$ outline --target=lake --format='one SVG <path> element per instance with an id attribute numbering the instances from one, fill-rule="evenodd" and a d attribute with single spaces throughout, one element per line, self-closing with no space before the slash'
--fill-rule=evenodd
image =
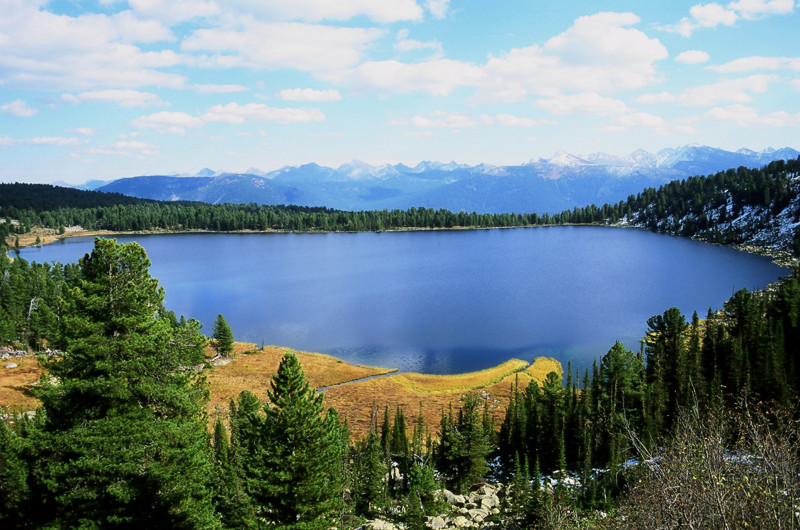
<path id="1" fill-rule="evenodd" d="M 351 362 L 436 374 L 458 373 L 491 367 L 513 357 L 530 360 L 546 354 L 583 371 L 618 340 L 638 352 L 648 318 L 676 305 L 690 321 L 693 310 L 703 318 L 709 308 L 718 309 L 737 289 L 762 287 L 789 273 L 766 258 L 727 248 L 639 230 L 596 227 L 545 227 L 499 230 L 305 234 L 189 234 L 118 236 L 118 242 L 139 241 L 152 261 L 150 272 L 165 287 L 167 308 L 202 322 L 207 335 L 218 312 L 225 316 L 238 340 L 331 354 Z M 42 247 L 22 249 L 20 255 L 27 260 L 73 262 L 93 248 L 93 238 L 71 238 Z"/>

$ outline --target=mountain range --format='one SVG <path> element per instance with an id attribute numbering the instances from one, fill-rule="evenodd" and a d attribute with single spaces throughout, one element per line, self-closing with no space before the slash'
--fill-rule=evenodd
<path id="1" fill-rule="evenodd" d="M 524 212 L 553 213 L 591 204 L 615 203 L 648 187 L 657 187 L 669 181 L 697 175 L 706 175 L 737 167 L 760 168 L 772 161 L 798 158 L 800 152 L 792 148 L 770 149 L 758 152 L 746 149 L 731 151 L 705 146 L 692 145 L 651 153 L 640 149 L 626 156 L 615 156 L 603 153 L 579 156 L 560 151 L 548 159 L 536 158 L 519 165 L 502 166 L 486 164 L 471 166 L 456 163 L 422 162 L 413 167 L 401 164 L 377 166 L 355 161 L 332 168 L 311 163 L 299 166 L 287 166 L 269 173 L 253 168 L 237 173 L 204 169 L 193 175 L 158 175 L 124 178 L 108 183 L 91 183 L 92 188 L 105 192 L 115 192 L 135 197 L 168 201 L 198 201 L 212 203 L 248 203 L 320 206 L 349 211 L 395 209 L 421 207 L 483 213 Z"/>

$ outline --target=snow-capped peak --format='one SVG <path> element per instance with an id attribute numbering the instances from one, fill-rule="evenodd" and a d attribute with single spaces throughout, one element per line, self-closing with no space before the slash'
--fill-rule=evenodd
<path id="1" fill-rule="evenodd" d="M 588 165 L 593 165 L 589 161 L 570 154 L 559 149 L 547 162 L 552 165 L 571 167 L 574 167 Z"/>

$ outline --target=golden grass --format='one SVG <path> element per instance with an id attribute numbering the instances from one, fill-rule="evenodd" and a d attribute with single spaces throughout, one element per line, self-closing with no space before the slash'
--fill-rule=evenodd
<path id="1" fill-rule="evenodd" d="M 483 388 L 498 383 L 509 375 L 524 370 L 529 366 L 528 362 L 517 359 L 512 359 L 500 365 L 480 371 L 453 375 L 434 375 L 414 373 L 404 373 L 394 376 L 394 380 L 401 385 L 413 391 L 420 393 L 467 391 Z"/>
<path id="2" fill-rule="evenodd" d="M 561 374 L 561 365 L 554 359 L 538 358 L 530 367 L 526 361 L 511 360 L 496 367 L 474 373 L 436 376 L 404 373 L 357 382 L 328 389 L 325 393 L 325 405 L 335 407 L 342 417 L 346 417 L 354 438 L 364 437 L 369 431 L 373 410 L 378 414 L 378 423 L 382 421 L 384 408 L 388 407 L 392 419 L 398 405 L 403 409 L 407 425 L 411 428 L 414 420 L 421 412 L 427 428 L 435 435 L 438 430 L 442 412 L 452 407 L 455 412 L 463 395 L 471 391 L 476 391 L 488 402 L 490 413 L 499 429 L 516 380 L 523 390 L 533 378 L 541 385 L 548 373 L 554 370 Z M 415 381 L 419 384 L 427 385 L 427 391 L 415 390 L 409 381 Z M 472 382 L 469 388 L 465 388 L 464 381 Z"/>
<path id="3" fill-rule="evenodd" d="M 237 344 L 237 352 L 233 360 L 225 366 L 219 366 L 204 372 L 210 384 L 209 416 L 227 415 L 230 398 L 236 398 L 244 390 L 248 390 L 256 395 L 262 402 L 266 400 L 272 376 L 277 370 L 284 353 L 291 351 L 297 356 L 302 366 L 310 385 L 315 388 L 339 384 L 371 376 L 393 372 L 389 369 L 349 364 L 329 355 L 295 351 L 290 349 L 274 346 L 266 346 L 262 349 L 256 349 L 254 345 L 245 345 Z M 247 355 L 239 352 L 250 351 Z"/>
<path id="4" fill-rule="evenodd" d="M 456 375 L 394 374 L 392 369 L 354 365 L 328 355 L 297 351 L 271 345 L 259 350 L 254 344 L 236 343 L 234 358 L 229 364 L 203 371 L 209 383 L 210 399 L 207 408 L 210 422 L 221 416 L 227 418 L 230 398 L 236 399 L 243 389 L 251 391 L 265 402 L 271 379 L 285 353 L 291 350 L 300 360 L 310 385 L 315 388 L 328 387 L 324 393 L 326 407 L 335 407 L 341 416 L 347 418 L 354 439 L 368 434 L 373 410 L 377 413 L 378 422 L 382 421 L 384 408 L 388 406 L 392 419 L 397 406 L 403 407 L 409 429 L 421 411 L 428 429 L 434 436 L 438 430 L 442 411 L 457 410 L 462 396 L 471 391 L 476 391 L 488 402 L 490 413 L 498 427 L 504 416 L 515 382 L 524 390 L 533 378 L 541 385 L 549 371 L 563 372 L 559 362 L 549 358 L 538 358 L 529 366 L 527 362 L 515 359 L 482 371 Z M 0 407 L 16 410 L 31 410 L 40 405 L 30 392 L 31 385 L 38 381 L 41 371 L 34 356 L 28 356 L 13 360 L 19 367 L 11 369 L 0 369 Z M 210 360 L 215 354 L 209 347 L 205 354 Z"/>
<path id="5" fill-rule="evenodd" d="M 7 408 L 13 410 L 26 411 L 35 409 L 40 403 L 31 393 L 32 384 L 38 382 L 42 372 L 34 356 L 26 356 L 3 361 L 0 365 L 0 407 Z M 7 369 L 3 367 L 11 363 L 16 363 L 18 367 Z"/>

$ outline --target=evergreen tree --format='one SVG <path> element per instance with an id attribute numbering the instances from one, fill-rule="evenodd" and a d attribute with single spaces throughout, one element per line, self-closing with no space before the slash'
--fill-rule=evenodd
<path id="1" fill-rule="evenodd" d="M 257 445 L 251 447 L 245 467 L 249 484 L 248 489 L 260 511 L 259 516 L 274 525 L 301 528 L 328 528 L 339 515 L 341 500 L 340 460 L 341 452 L 339 417 L 332 408 L 323 416 L 323 396 L 309 386 L 297 357 L 291 353 L 286 353 L 273 377 L 268 395 L 270 402 L 264 406 L 265 415 L 260 426 Z"/>
<path id="2" fill-rule="evenodd" d="M 379 438 L 373 426 L 366 438 L 356 443 L 353 493 L 356 513 L 372 515 L 385 505 L 385 478 L 386 474 L 385 463 Z"/>
<path id="3" fill-rule="evenodd" d="M 177 335 L 162 312 L 164 293 L 147 271 L 150 264 L 143 249 L 136 243 L 118 245 L 114 240 L 96 239 L 94 251 L 80 260 L 82 277 L 79 286 L 72 289 L 68 297 L 70 309 L 64 317 L 66 352 L 60 360 L 41 361 L 56 383 L 44 378 L 36 393 L 42 402 L 43 425 L 29 433 L 32 468 L 32 497 L 37 500 L 37 508 L 28 514 L 32 523 L 41 526 L 77 527 L 86 525 L 143 527 L 204 528 L 218 526 L 212 502 L 212 463 L 204 410 L 207 397 L 205 382 L 189 367 L 193 348 L 202 338 Z"/>
<path id="4" fill-rule="evenodd" d="M 251 500 L 245 491 L 241 468 L 235 449 L 231 447 L 227 433 L 221 419 L 217 418 L 214 428 L 213 440 L 215 473 L 217 479 L 216 498 L 217 510 L 221 517 L 225 528 L 246 528 L 255 526 L 254 512 Z"/>
<path id="5" fill-rule="evenodd" d="M 219 354 L 227 356 L 234 351 L 234 339 L 233 332 L 222 314 L 219 313 L 213 325 L 213 337 L 216 342 L 216 347 Z"/>
<path id="6" fill-rule="evenodd" d="M 457 420 L 453 421 L 452 414 L 442 417 L 442 431 L 440 435 L 440 445 L 438 457 L 439 468 L 447 481 L 456 491 L 465 491 L 469 486 L 478 482 L 485 476 L 489 469 L 486 457 L 492 449 L 483 430 L 482 416 L 479 411 L 480 399 L 476 393 L 469 393 L 463 397 Z"/>
<path id="7" fill-rule="evenodd" d="M 23 441 L 16 433 L 11 431 L 4 421 L 0 420 L 0 525 L 10 528 L 23 526 L 22 514 L 27 497 L 27 487 L 26 482 L 28 471 L 21 454 Z"/>

